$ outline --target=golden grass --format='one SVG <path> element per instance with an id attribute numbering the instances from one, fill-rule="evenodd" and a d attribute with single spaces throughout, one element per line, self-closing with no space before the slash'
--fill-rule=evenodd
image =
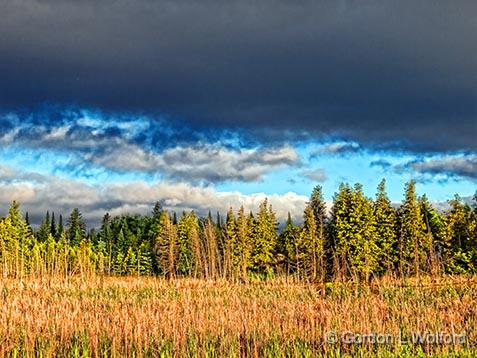
<path id="1" fill-rule="evenodd" d="M 477 356 L 477 281 L 461 278 L 407 282 L 402 288 L 402 282 L 386 279 L 371 285 L 330 284 L 325 287 L 287 281 L 282 279 L 246 284 L 188 279 L 165 280 L 157 278 L 111 277 L 98 277 L 85 281 L 75 277 L 66 282 L 58 278 L 17 280 L 0 279 L 0 355 L 51 356 L 299 356 L 344 356 L 349 355 L 410 356 L 430 354 L 441 355 L 445 353 L 472 356 Z M 406 336 L 419 331 L 425 331 L 466 334 L 466 343 L 453 345 L 402 345 L 397 343 L 386 345 L 369 345 L 329 344 L 324 341 L 324 334 L 329 331 L 342 332 L 396 334 L 401 333 Z"/>

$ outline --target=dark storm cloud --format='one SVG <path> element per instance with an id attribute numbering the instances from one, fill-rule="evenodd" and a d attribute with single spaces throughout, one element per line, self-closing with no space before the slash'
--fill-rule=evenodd
<path id="1" fill-rule="evenodd" d="M 472 1 L 300 1 L 154 1 L 94 1 L 14 0 L 0 3 L 0 106 L 11 109 L 35 106 L 44 102 L 82 106 L 116 112 L 128 111 L 153 114 L 167 113 L 175 119 L 186 118 L 199 127 L 245 128 L 259 139 L 268 141 L 332 135 L 378 146 L 408 148 L 418 151 L 476 150 L 477 47 L 475 40 L 477 33 L 477 3 Z"/>

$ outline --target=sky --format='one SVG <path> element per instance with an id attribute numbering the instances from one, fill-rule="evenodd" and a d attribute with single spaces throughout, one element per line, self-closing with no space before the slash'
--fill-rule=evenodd
<path id="1" fill-rule="evenodd" d="M 88 222 L 96 226 L 103 214 L 149 213 L 157 200 L 171 210 L 222 211 L 242 205 L 252 211 L 267 196 L 282 222 L 289 211 L 299 221 L 313 186 L 320 184 L 329 203 L 341 182 L 363 183 L 366 195 L 372 197 L 380 180 L 385 177 L 390 198 L 395 202 L 402 200 L 405 181 L 416 179 L 419 194 L 425 194 L 438 206 L 458 193 L 466 199 L 477 190 L 477 20 L 477 3 L 470 1 L 264 1 L 109 0 L 99 1 L 14 0 L 0 3 L 0 216 L 5 214 L 12 199 L 20 201 L 34 224 L 39 222 L 47 209 L 66 215 L 77 206 Z"/>

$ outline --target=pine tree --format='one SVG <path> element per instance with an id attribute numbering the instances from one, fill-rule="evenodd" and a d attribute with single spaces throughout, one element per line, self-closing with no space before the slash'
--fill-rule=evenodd
<path id="1" fill-rule="evenodd" d="M 422 218 L 420 207 L 417 198 L 415 188 L 416 182 L 412 180 L 406 184 L 405 193 L 405 199 L 400 209 L 400 226 L 399 249 L 399 257 L 400 275 L 406 275 L 413 274 L 418 275 L 425 266 L 426 261 L 426 252 L 430 249 L 424 246 L 426 241 L 425 234 L 426 228 Z"/>
<path id="2" fill-rule="evenodd" d="M 324 200 L 321 186 L 315 186 L 313 190 L 311 195 L 309 204 L 313 212 L 317 228 L 317 232 L 318 240 L 323 243 L 324 255 L 324 263 L 325 267 L 324 276 L 331 276 L 332 266 L 332 260 L 331 260 L 333 248 L 333 244 L 331 240 L 327 234 L 327 214 L 326 203 Z"/>
<path id="3" fill-rule="evenodd" d="M 17 242 L 15 243 L 16 249 L 16 260 L 17 266 L 15 275 L 21 278 L 27 273 L 28 273 L 30 261 L 31 251 L 35 243 L 34 237 L 31 233 L 30 227 L 27 224 L 21 215 L 20 206 L 16 201 L 13 201 L 10 207 L 8 216 L 7 217 L 11 222 Z"/>
<path id="4" fill-rule="evenodd" d="M 80 243 L 86 236 L 86 228 L 82 218 L 82 214 L 80 212 L 78 208 L 74 208 L 72 211 L 68 220 L 67 236 L 72 246 L 76 246 L 80 244 Z"/>
<path id="5" fill-rule="evenodd" d="M 126 254 L 125 261 L 126 268 L 126 272 L 131 275 L 135 274 L 138 275 L 140 274 L 138 266 L 138 262 L 137 258 L 136 253 L 132 247 L 129 247 Z"/>
<path id="6" fill-rule="evenodd" d="M 46 241 L 46 240 L 51 232 L 51 227 L 50 216 L 49 211 L 47 211 L 45 217 L 40 226 L 38 231 L 37 236 L 38 241 L 42 242 Z"/>
<path id="7" fill-rule="evenodd" d="M 106 251 L 105 253 L 107 262 L 106 263 L 108 273 L 111 273 L 112 266 L 113 252 L 113 248 L 114 244 L 113 239 L 113 233 L 111 227 L 111 218 L 108 212 L 103 216 L 99 236 L 101 241 L 104 242 Z"/>
<path id="8" fill-rule="evenodd" d="M 251 259 L 254 270 L 258 273 L 264 273 L 268 276 L 272 275 L 275 262 L 275 251 L 278 237 L 277 232 L 277 223 L 272 209 L 268 207 L 268 201 L 266 198 L 260 205 L 256 220 L 251 215 L 249 223 L 250 222 L 252 245 L 252 252 Z"/>
<path id="9" fill-rule="evenodd" d="M 59 239 L 64 232 L 63 218 L 61 214 L 60 213 L 57 229 L 57 238 L 55 239 L 59 240 Z"/>
<path id="10" fill-rule="evenodd" d="M 244 207 L 242 205 L 237 213 L 236 237 L 232 238 L 230 242 L 231 246 L 232 263 L 235 270 L 243 280 L 248 280 L 248 271 L 250 264 L 252 245 L 250 235 L 249 221 L 248 221 L 244 211 Z"/>
<path id="11" fill-rule="evenodd" d="M 473 239 L 472 218 L 472 208 L 468 205 L 462 202 L 462 200 L 457 194 L 454 199 L 449 201 L 451 208 L 445 217 L 446 226 L 443 255 L 443 259 L 446 271 L 450 273 L 458 273 L 475 272 L 476 268 L 474 264 L 475 242 Z"/>
<path id="12" fill-rule="evenodd" d="M 325 277 L 325 255 L 323 238 L 320 234 L 316 221 L 313 208 L 310 204 L 305 208 L 304 217 L 304 221 L 303 228 L 301 232 L 301 241 L 305 255 L 304 260 L 304 267 L 306 276 L 312 281 L 323 281 Z"/>
<path id="13" fill-rule="evenodd" d="M 356 184 L 353 190 L 347 185 L 340 185 L 340 190 L 335 196 L 331 224 L 331 228 L 334 240 L 335 250 L 335 276 L 340 277 L 344 275 L 350 276 L 356 279 L 361 279 L 368 280 L 377 271 L 379 252 L 375 227 L 375 219 L 373 213 L 373 205 L 371 201 L 364 196 L 361 185 Z"/>
<path id="14" fill-rule="evenodd" d="M 443 219 L 436 209 L 433 208 L 425 195 L 424 195 L 418 199 L 425 226 L 426 247 L 428 247 L 429 254 L 427 258 L 428 262 L 428 271 L 433 274 L 437 274 L 441 272 L 441 260 L 442 250 L 445 245 L 445 224 Z"/>
<path id="15" fill-rule="evenodd" d="M 384 178 L 378 186 L 374 207 L 375 227 L 377 238 L 377 243 L 379 250 L 378 262 L 380 263 L 380 272 L 382 273 L 392 271 L 394 270 L 399 259 L 397 235 L 397 212 L 391 205 L 391 203 L 387 195 L 385 186 L 386 182 Z"/>
<path id="16" fill-rule="evenodd" d="M 322 191 L 322 186 L 315 186 L 312 192 L 310 199 L 309 205 L 313 212 L 315 220 L 316 225 L 319 231 L 323 231 L 324 233 L 324 228 L 326 220 L 326 204 L 323 198 Z"/>
<path id="17" fill-rule="evenodd" d="M 18 263 L 18 259 L 20 256 L 20 241 L 19 234 L 18 230 L 14 227 L 10 218 L 6 216 L 6 218 L 0 220 L 0 254 L 2 277 L 8 277 L 17 275 Z"/>
<path id="18" fill-rule="evenodd" d="M 50 229 L 50 233 L 54 239 L 57 235 L 57 229 L 56 225 L 55 216 L 54 212 L 52 212 L 51 221 Z"/>
<path id="19" fill-rule="evenodd" d="M 292 220 L 290 212 L 288 212 L 287 220 L 285 225 L 283 229 L 278 238 L 277 245 L 277 260 L 279 264 L 281 263 L 284 267 L 284 271 L 288 275 L 295 271 L 295 257 L 296 249 L 295 251 L 296 242 L 299 238 L 300 232 L 299 228 L 295 226 Z"/>
<path id="20" fill-rule="evenodd" d="M 151 250 L 149 246 L 148 242 L 144 242 L 139 246 L 138 253 L 138 271 L 140 275 L 148 275 L 152 273 L 152 265 Z"/>

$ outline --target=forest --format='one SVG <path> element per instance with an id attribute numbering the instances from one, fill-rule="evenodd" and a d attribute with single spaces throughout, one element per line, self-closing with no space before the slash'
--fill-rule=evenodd
<path id="1" fill-rule="evenodd" d="M 106 212 L 99 229 L 87 229 L 79 209 L 74 209 L 66 220 L 52 212 L 47 212 L 40 227 L 33 229 L 29 222 L 28 214 L 23 215 L 18 202 L 13 202 L 6 216 L 0 220 L 0 269 L 3 277 L 91 275 L 156 275 L 168 278 L 183 277 L 214 279 L 219 278 L 242 281 L 280 276 L 290 276 L 309 282 L 324 282 L 338 280 L 368 281 L 385 275 L 400 277 L 430 275 L 475 273 L 477 268 L 477 193 L 470 205 L 457 196 L 448 202 L 448 209 L 443 213 L 433 207 L 427 198 L 416 194 L 416 184 L 413 180 L 406 184 L 402 203 L 397 207 L 390 202 L 383 180 L 379 185 L 374 199 L 365 196 L 362 185 L 341 184 L 333 198 L 332 207 L 327 209 L 320 185 L 314 188 L 303 214 L 303 221 L 299 226 L 293 222 L 290 213 L 287 221 L 279 225 L 272 207 L 267 200 L 263 201 L 256 212 L 246 212 L 242 206 L 236 212 L 232 207 L 225 215 L 209 213 L 207 217 L 198 217 L 194 211 L 178 213 L 163 209 L 159 201 L 153 207 L 151 215 L 124 215 L 112 217 Z"/>

